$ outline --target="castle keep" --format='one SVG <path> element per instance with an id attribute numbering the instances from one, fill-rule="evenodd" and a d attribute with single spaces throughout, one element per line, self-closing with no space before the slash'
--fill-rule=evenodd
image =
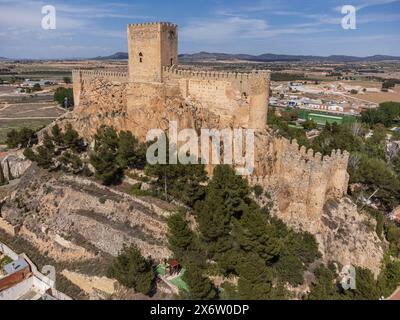
<path id="1" fill-rule="evenodd" d="M 120 130 L 130 130 L 138 137 L 143 140 L 150 129 L 158 128 L 166 130 L 170 121 L 177 121 L 180 128 L 193 128 L 197 130 L 204 128 L 250 128 L 256 131 L 256 171 L 249 179 L 252 184 L 259 184 L 273 191 L 277 201 L 281 218 L 288 221 L 302 217 L 310 222 L 309 228 L 316 228 L 325 202 L 330 197 L 342 197 L 347 191 L 348 175 L 346 171 L 348 159 L 348 152 L 334 151 L 331 156 L 322 158 L 320 154 L 299 147 L 297 142 L 275 136 L 267 127 L 267 118 L 270 71 L 255 71 L 247 73 L 196 71 L 185 70 L 178 68 L 178 30 L 175 24 L 158 22 L 128 25 L 128 45 L 129 55 L 128 72 L 117 72 L 85 70 L 73 70 L 73 83 L 75 106 L 73 114 L 75 127 L 85 137 L 90 139 L 100 125 L 104 124 L 113 126 Z"/>

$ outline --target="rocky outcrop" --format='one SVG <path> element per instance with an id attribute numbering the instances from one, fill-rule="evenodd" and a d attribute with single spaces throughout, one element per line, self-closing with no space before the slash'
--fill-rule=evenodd
<path id="1" fill-rule="evenodd" d="M 321 218 L 322 223 L 320 232 L 315 235 L 320 246 L 320 250 L 323 254 L 325 260 L 332 260 L 337 261 L 344 265 L 350 264 L 355 266 L 359 266 L 370 269 L 377 276 L 379 273 L 384 251 L 384 243 L 379 238 L 375 231 L 376 225 L 375 219 L 365 213 L 359 212 L 356 205 L 348 198 L 344 198 L 339 201 L 331 200 L 326 203 L 323 214 Z"/>
<path id="2" fill-rule="evenodd" d="M 12 175 L 11 179 L 15 179 L 20 177 L 27 169 L 31 165 L 31 161 L 27 160 L 24 156 L 23 154 L 23 150 L 14 150 L 16 151 L 11 151 L 4 154 L 2 158 L 0 160 L 0 164 L 2 165 L 4 174 L 7 179 L 10 180 L 9 174 L 8 167 L 9 166 L 11 174 Z M 8 165 L 7 164 L 8 161 Z"/>
<path id="3" fill-rule="evenodd" d="M 276 204 L 272 211 L 274 215 L 296 230 L 300 230 L 309 232 L 315 236 L 322 254 L 322 260 L 327 263 L 332 261 L 336 261 L 343 265 L 349 265 L 358 266 L 370 269 L 377 276 L 379 273 L 384 251 L 384 242 L 380 240 L 375 231 L 376 225 L 376 221 L 366 213 L 362 213 L 357 210 L 357 206 L 348 198 L 346 197 L 339 200 L 333 199 L 329 199 L 326 203 L 322 214 L 318 220 L 305 217 L 301 217 L 297 218 L 291 214 L 289 215 L 284 212 L 280 211 Z"/>
<path id="4" fill-rule="evenodd" d="M 65 260 L 93 259 L 100 252 L 117 256 L 124 244 L 136 244 L 145 256 L 151 256 L 156 259 L 168 258 L 171 254 L 166 245 L 166 235 L 167 231 L 166 218 L 169 212 L 164 207 L 151 203 L 151 199 L 134 197 L 124 193 L 99 185 L 91 180 L 40 170 L 34 163 L 22 177 L 17 188 L 4 203 L 1 212 L 1 217 L 19 229 L 18 235 L 32 242 L 43 254 L 47 254 L 58 261 Z"/>
<path id="5" fill-rule="evenodd" d="M 74 272 L 64 269 L 61 274 L 64 276 L 74 284 L 76 285 L 89 295 L 90 299 L 106 299 L 112 295 L 116 292 L 119 285 L 117 281 L 106 277 L 89 276 Z"/>

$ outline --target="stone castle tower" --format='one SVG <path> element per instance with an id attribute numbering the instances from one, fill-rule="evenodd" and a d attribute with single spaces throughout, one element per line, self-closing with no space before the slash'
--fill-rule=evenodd
<path id="1" fill-rule="evenodd" d="M 144 24 L 132 24 L 128 25 L 128 42 L 129 64 L 129 80 L 132 82 L 140 81 L 149 82 L 162 82 L 162 67 L 170 67 L 178 64 L 178 42 L 177 25 L 170 23 L 146 23 Z"/>

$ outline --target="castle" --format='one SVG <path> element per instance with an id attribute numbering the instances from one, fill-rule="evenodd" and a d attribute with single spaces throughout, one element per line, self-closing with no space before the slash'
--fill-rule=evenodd
<path id="1" fill-rule="evenodd" d="M 111 125 L 120 130 L 130 130 L 143 141 L 149 129 L 160 128 L 166 131 L 170 120 L 177 121 L 180 128 L 192 128 L 198 130 L 202 128 L 250 128 L 256 131 L 256 168 L 253 176 L 249 177 L 250 184 L 260 184 L 273 193 L 282 219 L 289 222 L 297 219 L 310 222 L 306 228 L 311 232 L 317 230 L 322 210 L 327 199 L 332 197 L 339 198 L 346 194 L 348 181 L 347 166 L 349 154 L 338 150 L 325 157 L 299 146 L 297 142 L 278 137 L 267 127 L 267 115 L 269 95 L 270 71 L 254 71 L 249 73 L 216 72 L 183 70 L 178 67 L 178 30 L 175 24 L 158 22 L 127 25 L 129 55 L 128 72 L 117 72 L 85 70 L 73 70 L 73 83 L 75 107 L 73 114 L 75 127 L 84 137 L 90 138 L 101 124 Z"/>

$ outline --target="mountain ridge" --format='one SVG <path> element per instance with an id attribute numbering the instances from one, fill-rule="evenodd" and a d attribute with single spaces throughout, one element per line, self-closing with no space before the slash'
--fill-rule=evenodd
<path id="1" fill-rule="evenodd" d="M 258 55 L 242 54 L 212 53 L 204 51 L 192 54 L 180 54 L 179 57 L 180 61 L 185 62 L 217 61 L 233 61 L 237 60 L 253 62 L 276 62 L 280 61 L 285 62 L 317 61 L 332 62 L 357 62 L 368 61 L 372 62 L 396 60 L 400 60 L 400 56 L 379 55 L 375 55 L 363 57 L 342 55 L 319 56 L 309 55 L 296 55 L 278 54 L 266 53 Z M 128 59 L 128 53 L 122 52 L 118 52 L 111 55 L 92 58 L 92 60 L 119 60 Z"/>

